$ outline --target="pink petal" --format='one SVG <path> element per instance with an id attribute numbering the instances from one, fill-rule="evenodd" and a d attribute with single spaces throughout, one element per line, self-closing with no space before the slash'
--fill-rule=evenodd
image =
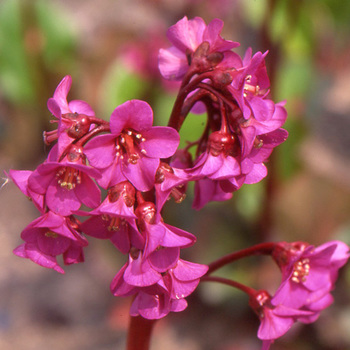
<path id="1" fill-rule="evenodd" d="M 177 247 L 173 248 L 165 248 L 157 250 L 156 250 L 151 254 L 149 255 L 148 259 L 152 268 L 161 273 L 166 271 L 175 266 L 179 258 L 180 253 L 180 249 Z"/>
<path id="2" fill-rule="evenodd" d="M 60 108 L 62 114 L 70 113 L 70 110 L 68 106 L 67 100 L 67 96 L 70 90 L 72 82 L 72 80 L 71 76 L 67 75 L 62 80 L 57 87 L 54 93 L 53 97 L 56 101 L 58 105 Z"/>
<path id="3" fill-rule="evenodd" d="M 101 198 L 101 193 L 99 188 L 96 184 L 89 176 L 82 172 L 81 177 L 81 184 L 77 185 L 73 190 L 74 191 L 76 196 L 81 203 L 91 208 L 95 208 L 96 207 L 100 204 Z"/>
<path id="4" fill-rule="evenodd" d="M 174 154 L 178 146 L 180 141 L 180 137 L 177 131 L 173 128 L 167 127 L 156 126 L 142 133 L 142 136 L 147 140 L 140 143 L 140 148 L 145 150 L 148 157 L 155 158 L 168 158 Z"/>
<path id="5" fill-rule="evenodd" d="M 153 112 L 149 104 L 143 101 L 139 100 L 130 100 L 117 107 L 113 112 L 110 119 L 110 124 L 111 132 L 116 135 L 120 135 L 123 129 L 130 128 L 140 133 L 151 128 L 153 121 Z"/>
<path id="6" fill-rule="evenodd" d="M 115 135 L 111 135 L 103 135 L 95 137 L 84 146 L 84 153 L 87 157 L 90 164 L 94 167 L 101 169 L 110 166 L 116 157 L 115 140 Z"/>
<path id="7" fill-rule="evenodd" d="M 180 259 L 178 262 L 177 266 L 173 269 L 173 273 L 176 278 L 181 281 L 189 281 L 197 279 L 201 277 L 207 272 L 208 268 L 208 266 L 187 261 Z"/>
<path id="8" fill-rule="evenodd" d="M 95 113 L 91 107 L 87 102 L 80 100 L 73 100 L 68 103 L 69 108 L 73 114 L 74 113 L 83 114 L 89 116 L 95 116 Z"/>
<path id="9" fill-rule="evenodd" d="M 125 282 L 133 286 L 143 287 L 152 285 L 158 282 L 161 278 L 161 274 L 152 269 L 150 265 L 147 260 L 143 260 L 142 254 L 140 254 L 138 258 L 134 260 L 129 256 L 129 264 L 126 269 L 124 274 L 124 278 Z"/>
<path id="10" fill-rule="evenodd" d="M 167 49 L 160 49 L 159 54 L 158 62 L 161 75 L 166 79 L 171 80 L 178 80 L 182 78 L 188 69 L 188 63 L 185 54 L 181 51 L 175 47 L 171 47 Z"/>

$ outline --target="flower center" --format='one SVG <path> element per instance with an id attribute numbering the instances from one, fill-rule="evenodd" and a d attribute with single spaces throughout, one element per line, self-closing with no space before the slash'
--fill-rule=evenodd
<path id="1" fill-rule="evenodd" d="M 296 283 L 305 282 L 306 280 L 306 278 L 309 274 L 310 270 L 309 259 L 307 258 L 303 258 L 305 259 L 300 260 L 295 263 L 294 263 L 292 276 L 291 279 L 291 280 Z"/>
<path id="2" fill-rule="evenodd" d="M 244 92 L 243 94 L 246 98 L 248 93 L 252 93 L 253 95 L 257 95 L 260 91 L 260 86 L 252 83 L 252 77 L 253 76 L 249 75 L 245 78 L 245 82 L 243 90 Z"/>
<path id="3" fill-rule="evenodd" d="M 54 232 L 51 231 L 47 231 L 45 234 L 46 237 L 53 238 L 57 238 L 58 236 L 58 234 Z"/>
<path id="4" fill-rule="evenodd" d="M 144 142 L 146 140 L 142 136 L 142 134 L 136 132 L 130 129 L 128 129 L 123 131 L 116 141 L 116 155 L 123 158 L 126 153 L 128 157 L 128 162 L 132 164 L 136 164 L 140 156 L 139 152 L 136 149 L 140 142 Z M 146 149 L 140 149 L 140 153 L 146 155 Z"/>
<path id="5" fill-rule="evenodd" d="M 107 221 L 109 221 L 109 225 L 107 228 L 108 231 L 119 231 L 121 227 L 121 226 L 125 224 L 125 220 L 123 218 L 115 216 L 110 216 L 106 214 L 103 214 L 102 216 L 102 220 Z"/>
<path id="6" fill-rule="evenodd" d="M 66 188 L 67 190 L 71 190 L 75 188 L 76 186 L 77 185 L 81 183 L 81 178 L 80 171 L 71 167 L 63 167 L 57 172 L 56 176 L 58 179 L 58 184 L 62 187 Z"/>

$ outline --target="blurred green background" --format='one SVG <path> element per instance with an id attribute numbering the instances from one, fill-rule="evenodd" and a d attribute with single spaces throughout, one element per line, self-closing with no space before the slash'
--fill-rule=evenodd
<path id="1" fill-rule="evenodd" d="M 0 0 L 0 169 L 33 169 L 46 158 L 49 148 L 42 143 L 42 131 L 53 129 L 46 103 L 60 81 L 67 73 L 73 76 L 73 84 L 68 100 L 83 99 L 93 107 L 98 117 L 108 119 L 114 108 L 128 99 L 140 98 L 151 103 L 157 125 L 166 125 L 176 94 L 177 85 L 164 82 L 157 71 L 157 50 L 171 45 L 166 38 L 166 29 L 186 14 L 189 18 L 200 15 L 207 22 L 216 17 L 224 19 L 223 37 L 242 43 L 237 50 L 241 55 L 250 46 L 254 52 L 269 50 L 266 61 L 271 83 L 271 93 L 276 101 L 287 100 L 288 120 L 284 127 L 289 131 L 289 139 L 276 150 L 269 163 L 269 176 L 259 184 L 243 186 L 230 202 L 210 204 L 198 213 L 191 209 L 191 192 L 182 204 L 168 203 L 164 211 L 165 221 L 196 234 L 198 244 L 184 252 L 184 257 L 200 263 L 207 263 L 229 252 L 266 240 L 304 240 L 316 245 L 332 239 L 340 239 L 350 244 L 350 2 L 326 0 L 141 0 Z M 0 264 L 0 348 L 6 350 L 47 349 L 124 349 L 129 300 L 117 299 L 110 295 L 108 284 L 126 259 L 104 242 L 92 242 L 86 252 L 86 263 L 66 268 L 66 276 L 61 276 L 12 255 L 12 249 L 21 243 L 20 231 L 39 214 L 11 183 L 0 189 Z M 189 300 L 189 308 L 183 313 L 169 316 L 157 324 L 151 349 L 216 350 L 259 349 L 260 343 L 256 340 L 257 318 L 248 308 L 246 296 L 230 288 L 206 283 Z M 336 301 L 314 325 L 295 327 L 271 348 L 278 350 L 291 349 L 350 350 L 350 323 L 349 272 L 343 271 L 334 294 Z M 279 272 L 267 258 L 251 258 L 221 270 L 221 274 L 255 287 L 273 291 L 279 283 Z M 204 116 L 193 115 L 187 119 L 181 134 L 182 144 L 200 134 Z"/>

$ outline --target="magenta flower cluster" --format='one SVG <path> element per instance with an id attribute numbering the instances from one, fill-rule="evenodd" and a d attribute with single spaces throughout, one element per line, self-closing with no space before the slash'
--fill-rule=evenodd
<path id="1" fill-rule="evenodd" d="M 200 209 L 209 202 L 228 200 L 242 185 L 259 182 L 267 175 L 266 162 L 274 148 L 286 140 L 287 132 L 281 128 L 287 117 L 283 102 L 276 103 L 269 98 L 269 81 L 265 64 L 266 53 L 247 51 L 243 58 L 231 50 L 240 44 L 221 38 L 223 22 L 217 18 L 207 25 L 198 17 L 190 20 L 185 17 L 168 29 L 168 38 L 173 46 L 159 51 L 159 69 L 164 78 L 182 82 L 167 127 L 153 126 L 153 112 L 148 103 L 140 100 L 130 100 L 118 106 L 111 114 L 109 122 L 97 117 L 91 107 L 84 101 L 76 100 L 68 102 L 67 97 L 73 80 L 68 75 L 61 81 L 47 104 L 57 126 L 55 130 L 44 133 L 44 141 L 52 147 L 45 161 L 33 171 L 10 170 L 8 176 L 39 210 L 40 216 L 27 226 L 21 234 L 24 243 L 14 250 L 15 255 L 27 258 L 40 265 L 64 273 L 56 258 L 62 254 L 64 265 L 84 262 L 84 249 L 89 243 L 87 237 L 109 240 L 121 253 L 127 256 L 125 263 L 111 282 L 111 292 L 117 296 L 134 296 L 130 312 L 132 316 L 140 315 L 147 319 L 159 319 L 171 312 L 183 311 L 187 306 L 186 298 L 195 290 L 204 275 L 209 281 L 210 267 L 181 259 L 181 250 L 191 246 L 197 241 L 194 235 L 164 222 L 161 209 L 171 196 L 178 204 L 185 198 L 188 182 L 195 182 L 193 208 Z M 295 321 L 307 323 L 316 320 L 320 312 L 332 302 L 330 292 L 334 287 L 338 271 L 348 260 L 348 247 L 345 243 L 334 241 L 317 248 L 307 244 L 295 243 L 275 243 L 254 252 L 272 256 L 282 270 L 282 282 L 273 297 L 266 292 L 240 288 L 250 294 L 250 304 L 262 321 L 257 336 L 263 340 L 265 350 L 277 338 L 286 333 Z M 187 147 L 179 149 L 179 131 L 190 111 L 207 114 L 207 122 L 199 139 L 189 142 Z"/>

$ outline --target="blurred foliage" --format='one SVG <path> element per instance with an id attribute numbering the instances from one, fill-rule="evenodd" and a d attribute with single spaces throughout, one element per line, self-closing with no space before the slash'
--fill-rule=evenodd
<path id="1" fill-rule="evenodd" d="M 61 13 L 48 1 L 3 0 L 0 4 L 0 81 L 1 91 L 8 100 L 15 104 L 28 104 L 37 103 L 42 98 L 39 94 L 41 79 L 40 71 L 44 70 L 59 72 L 72 69 L 74 60 L 74 51 L 75 43 L 72 31 Z"/>

